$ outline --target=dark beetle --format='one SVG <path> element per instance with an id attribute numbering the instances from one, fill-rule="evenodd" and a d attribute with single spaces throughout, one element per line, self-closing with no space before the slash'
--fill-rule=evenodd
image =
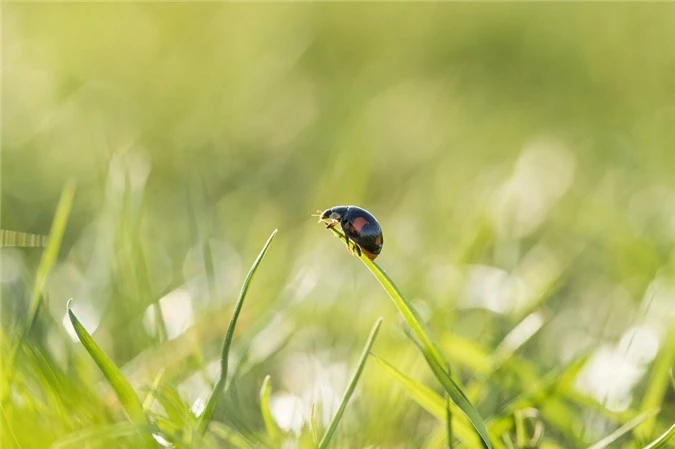
<path id="1" fill-rule="evenodd" d="M 374 260 L 380 253 L 383 245 L 383 236 L 381 228 L 379 224 L 373 215 L 367 211 L 357 206 L 335 206 L 324 211 L 320 216 L 321 220 L 326 223 L 326 228 L 331 228 L 335 226 L 339 223 L 345 235 L 348 246 L 351 240 L 354 244 L 354 248 L 360 257 L 362 251 L 370 260 Z"/>

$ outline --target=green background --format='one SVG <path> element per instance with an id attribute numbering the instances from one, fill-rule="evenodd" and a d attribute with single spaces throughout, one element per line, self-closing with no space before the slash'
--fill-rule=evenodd
<path id="1" fill-rule="evenodd" d="M 39 318 L 19 356 L 3 411 L 2 447 L 42 448 L 84 429 L 97 429 L 87 447 L 112 447 L 106 426 L 126 419 L 93 363 L 62 324 L 67 299 L 74 298 L 74 312 L 141 393 L 161 371 L 187 407 L 208 395 L 230 310 L 247 269 L 272 229 L 280 230 L 257 275 L 235 335 L 233 381 L 215 418 L 252 441 L 264 431 L 257 396 L 264 375 L 272 375 L 273 409 L 293 404 L 306 421 L 310 402 L 318 402 L 321 422 L 330 418 L 375 318 L 386 319 L 373 350 L 405 373 L 440 391 L 385 295 L 372 277 L 311 215 L 330 206 L 355 203 L 374 213 L 384 230 L 385 244 L 378 262 L 417 307 L 484 418 L 499 413 L 505 404 L 540 380 L 584 356 L 589 359 L 567 392 L 551 391 L 529 404 L 539 410 L 546 432 L 542 447 L 585 448 L 641 412 L 660 405 L 660 414 L 610 447 L 642 447 L 675 421 L 675 396 L 668 373 L 675 355 L 675 4 L 458 3 L 454 4 L 235 4 L 5 3 L 2 12 L 2 229 L 47 234 L 65 180 L 75 179 L 77 190 L 58 263 L 50 273 Z M 335 447 L 423 447 L 442 425 L 419 406 L 378 366 L 370 362 L 334 439 Z M 21 330 L 41 249 L 2 248 L 2 340 L 10 343 Z M 490 368 L 509 342 L 503 339 L 529 316 L 535 328 L 501 368 Z M 169 338 L 148 318 L 160 297 Z M 129 436 L 112 440 L 119 448 L 137 444 Z M 307 444 L 307 429 L 299 438 L 290 433 L 287 440 Z"/>

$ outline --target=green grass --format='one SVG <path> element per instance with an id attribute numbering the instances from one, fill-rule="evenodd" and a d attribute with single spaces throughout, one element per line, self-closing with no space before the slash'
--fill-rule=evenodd
<path id="1" fill-rule="evenodd" d="M 667 448 L 673 445 L 675 332 L 672 302 L 675 276 L 675 124 L 672 4 L 531 3 L 355 4 L 88 3 L 64 4 L 8 2 L 2 10 L 2 154 L 1 243 L 47 244 L 43 247 L 0 247 L 0 448 L 131 448 L 170 445 L 176 448 L 386 448 L 611 449 Z M 376 263 L 353 256 L 309 217 L 312 210 L 354 203 L 376 214 L 386 242 Z"/>
<path id="2" fill-rule="evenodd" d="M 347 388 L 333 417 L 330 422 L 323 436 L 318 443 L 317 448 L 324 449 L 328 448 L 335 432 L 341 420 L 349 401 L 355 390 L 362 372 L 363 372 L 368 356 L 377 336 L 382 320 L 380 317 L 374 324 L 367 341 L 364 347 L 358 362 L 357 367 L 350 380 Z"/>
<path id="3" fill-rule="evenodd" d="M 103 351 L 94 340 L 77 318 L 71 308 L 69 300 L 67 313 L 78 338 L 86 350 L 103 374 L 112 387 L 117 397 L 120 401 L 127 415 L 131 421 L 137 424 L 144 425 L 148 424 L 148 421 L 140 401 L 132 387 L 114 363 Z"/>
<path id="4" fill-rule="evenodd" d="M 239 296 L 235 304 L 231 319 L 227 329 L 221 352 L 220 373 L 219 377 L 210 395 L 199 421 L 199 431 L 203 434 L 212 418 L 213 413 L 221 397 L 227 381 L 228 368 L 229 364 L 229 354 L 235 329 L 244 301 L 252 280 L 259 265 L 266 253 L 277 231 L 276 229 L 270 236 L 253 264 L 244 282 Z"/>
<path id="5" fill-rule="evenodd" d="M 368 258 L 364 252 L 358 256 L 380 283 L 394 303 L 398 310 L 405 320 L 415 341 L 423 354 L 431 370 L 452 400 L 467 417 L 480 436 L 483 444 L 487 449 L 492 449 L 490 438 L 484 425 L 483 420 L 455 379 L 451 375 L 448 367 L 436 344 L 432 340 L 428 333 L 424 328 L 418 313 L 404 297 L 390 278 L 376 263 Z M 330 230 L 341 239 L 345 241 L 345 236 L 334 227 Z"/>

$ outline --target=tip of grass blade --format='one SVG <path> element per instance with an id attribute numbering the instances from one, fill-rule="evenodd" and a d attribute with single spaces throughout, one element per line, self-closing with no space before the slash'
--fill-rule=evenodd
<path id="1" fill-rule="evenodd" d="M 266 375 L 263 381 L 260 392 L 260 398 L 261 410 L 263 421 L 270 438 L 276 445 L 279 439 L 280 431 L 272 415 L 270 406 L 271 388 L 271 375 Z"/>
<path id="2" fill-rule="evenodd" d="M 72 301 L 72 297 L 67 304 L 67 311 L 72 326 L 80 342 L 89 355 L 99 368 L 110 385 L 124 408 L 130 420 L 138 424 L 144 425 L 148 425 L 148 420 L 143 410 L 142 405 L 132 386 L 123 375 L 115 363 L 111 360 L 86 329 L 80 322 L 70 307 Z"/>
<path id="3" fill-rule="evenodd" d="M 237 321 L 250 285 L 255 274 L 273 239 L 277 233 L 278 229 L 274 229 L 253 263 L 244 281 L 238 298 L 235 304 L 229 324 L 226 333 L 221 351 L 221 367 L 219 379 L 212 390 L 203 412 L 199 419 L 198 429 L 203 436 L 212 418 L 213 413 L 226 384 L 228 369 L 229 352 Z"/>
<path id="4" fill-rule="evenodd" d="M 331 421 L 323 437 L 318 445 L 318 449 L 323 449 L 327 448 L 333 435 L 337 428 L 346 407 L 354 391 L 362 373 L 369 354 L 376 338 L 383 319 L 382 317 L 377 319 L 372 328 L 366 343 L 361 354 L 359 361 L 336 412 Z"/>

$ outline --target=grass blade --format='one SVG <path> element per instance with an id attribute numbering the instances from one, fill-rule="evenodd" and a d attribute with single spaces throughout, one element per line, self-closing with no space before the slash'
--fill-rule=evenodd
<path id="1" fill-rule="evenodd" d="M 235 327 L 251 282 L 277 231 L 276 228 L 272 233 L 259 253 L 245 279 L 237 301 L 235 304 L 230 322 L 227 329 L 221 352 L 221 369 L 219 378 L 211 393 L 210 397 L 200 418 L 199 425 L 200 434 L 204 434 L 212 417 L 213 413 L 224 388 L 227 379 L 229 351 L 234 334 Z"/>
<path id="2" fill-rule="evenodd" d="M 425 385 L 410 377 L 403 373 L 388 362 L 375 354 L 372 354 L 373 357 L 380 366 L 397 382 L 401 385 L 411 398 L 432 415 L 440 422 L 446 421 L 448 413 L 446 409 L 449 405 L 448 401 Z M 469 447 L 478 447 L 481 443 L 469 424 L 464 420 L 453 420 L 453 429 L 458 438 Z"/>
<path id="3" fill-rule="evenodd" d="M 279 437 L 279 430 L 272 416 L 270 408 L 271 384 L 271 379 L 268 374 L 264 379 L 261 389 L 260 394 L 261 411 L 265 427 L 269 435 L 273 442 L 277 442 Z"/>
<path id="4" fill-rule="evenodd" d="M 372 354 L 374 360 L 395 380 L 399 383 L 410 396 L 416 402 L 432 415 L 440 420 L 444 420 L 445 410 L 445 405 L 443 397 L 439 395 L 428 387 L 403 373 L 391 364 L 376 354 Z"/>
<path id="5" fill-rule="evenodd" d="M 666 444 L 675 433 L 675 423 L 670 428 L 654 441 L 643 449 L 656 449 L 660 448 L 665 447 Z"/>
<path id="6" fill-rule="evenodd" d="M 648 419 L 659 413 L 659 409 L 654 409 L 649 411 L 642 413 L 627 423 L 621 426 L 614 431 L 591 446 L 587 449 L 603 449 L 608 447 L 636 427 Z"/>
<path id="7" fill-rule="evenodd" d="M 483 419 L 478 412 L 473 406 L 462 390 L 449 373 L 432 355 L 423 349 L 423 354 L 432 371 L 452 400 L 462 411 L 467 417 L 479 435 L 484 446 L 489 449 L 492 449 L 492 447 L 488 433 L 483 423 Z"/>
<path id="8" fill-rule="evenodd" d="M 155 378 L 151 387 L 142 404 L 143 411 L 147 413 L 150 409 L 156 397 L 158 391 L 160 387 L 160 383 L 164 374 L 165 370 L 162 368 Z"/>
<path id="9" fill-rule="evenodd" d="M 675 361 L 675 326 L 673 326 L 668 333 L 663 345 L 656 358 L 650 371 L 648 386 L 640 406 L 640 411 L 645 412 L 658 407 L 662 404 L 666 395 L 670 382 L 670 371 Z M 635 435 L 641 441 L 650 441 L 653 437 L 653 432 L 656 425 L 656 419 L 653 415 L 635 429 Z"/>
<path id="10" fill-rule="evenodd" d="M 81 343 L 105 376 L 118 398 L 130 420 L 136 424 L 147 425 L 148 421 L 143 409 L 141 402 L 130 384 L 124 377 L 119 369 L 98 345 L 77 318 L 70 307 L 72 300 L 69 300 L 67 308 L 68 316 L 77 335 Z"/>
<path id="11" fill-rule="evenodd" d="M 28 321 L 26 332 L 30 329 L 35 320 L 39 306 L 41 302 L 42 294 L 48 275 L 55 262 L 58 255 L 75 194 L 75 182 L 69 181 L 64 188 L 61 195 L 51 227 L 45 251 L 42 255 L 38 269 L 34 286 L 31 294 Z"/>
<path id="12" fill-rule="evenodd" d="M 66 183 L 60 197 L 47 241 L 46 247 L 41 257 L 29 302 L 29 309 L 25 327 L 21 330 L 16 342 L 12 347 L 7 364 L 2 368 L 9 373 L 5 381 L 8 385 L 11 381 L 12 372 L 14 372 L 13 367 L 17 353 L 34 324 L 42 301 L 44 287 L 48 276 L 57 259 L 68 218 L 70 214 L 75 192 L 75 183 L 71 180 Z M 3 404 L 5 400 L 5 394 L 8 389 L 3 388 Z"/>
<path id="13" fill-rule="evenodd" d="M 379 318 L 373 326 L 365 346 L 364 347 L 356 369 L 350 381 L 343 397 L 336 412 L 331 421 L 324 435 L 318 445 L 318 449 L 324 449 L 328 446 L 337 427 L 341 419 L 347 404 L 353 393 L 363 370 L 372 346 L 374 342 L 383 319 Z"/>
<path id="14" fill-rule="evenodd" d="M 495 416 L 489 419 L 489 426 L 490 430 L 493 435 L 501 435 L 510 430 L 513 426 L 513 421 L 512 417 L 518 410 L 531 407 L 541 408 L 547 404 L 554 398 L 566 396 L 572 388 L 575 380 L 588 361 L 589 355 L 585 355 L 574 360 L 566 366 L 557 368 L 539 379 L 530 381 L 531 385 L 503 406 L 497 416 Z"/>
<path id="15" fill-rule="evenodd" d="M 388 294 L 407 323 L 420 348 L 435 376 L 439 380 L 450 397 L 470 420 L 473 426 L 480 436 L 484 446 L 488 449 L 492 449 L 492 445 L 486 428 L 481 417 L 459 386 L 451 376 L 440 351 L 423 327 L 422 321 L 413 307 L 404 297 L 391 279 L 375 262 L 371 260 L 363 253 L 359 258 L 377 279 Z M 344 240 L 343 234 L 335 228 L 330 228 L 338 237 Z"/>

